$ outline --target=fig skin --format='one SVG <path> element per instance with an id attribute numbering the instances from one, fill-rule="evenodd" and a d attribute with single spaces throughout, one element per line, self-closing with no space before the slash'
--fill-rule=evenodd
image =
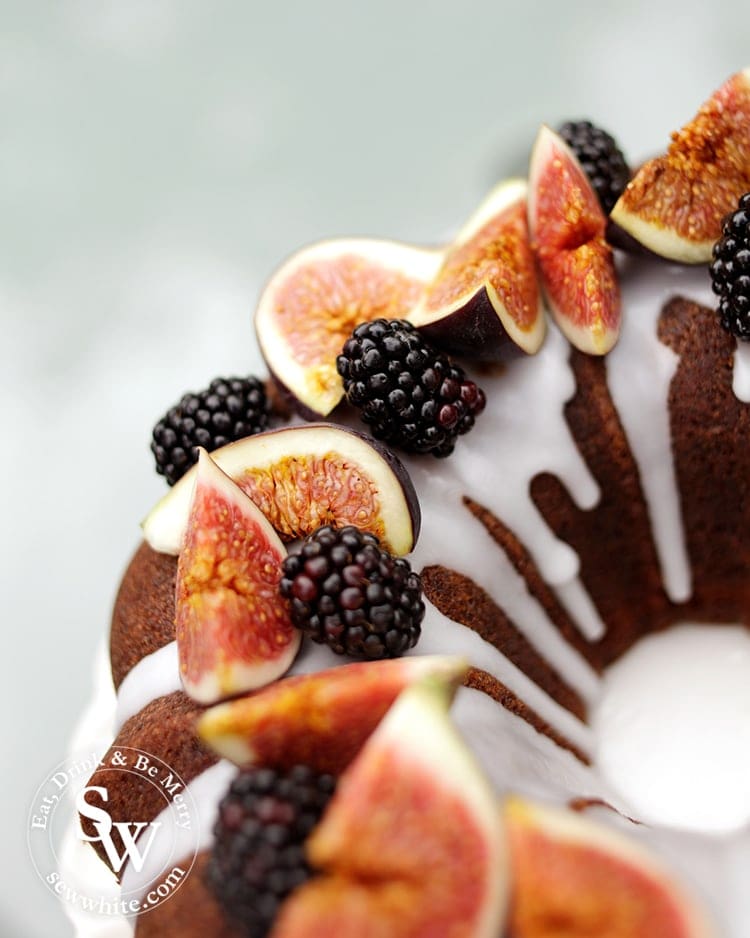
<path id="1" fill-rule="evenodd" d="M 303 420 L 309 423 L 322 422 L 321 417 L 325 416 L 309 407 L 300 400 L 275 372 L 269 369 L 269 381 L 278 397 L 282 401 L 284 406 L 290 414 L 295 414 Z"/>
<path id="2" fill-rule="evenodd" d="M 480 361 L 504 362 L 521 353 L 534 354 L 539 350 L 546 334 L 546 320 L 537 281 L 526 218 L 527 183 L 520 179 L 509 179 L 495 187 L 471 217 L 445 251 L 444 262 L 433 283 L 427 287 L 421 301 L 407 317 L 430 343 L 449 353 Z M 447 282 L 450 301 L 436 308 L 431 305 L 435 290 L 444 294 Z M 457 295 L 454 284 L 460 285 L 465 270 L 472 278 Z"/>
<path id="3" fill-rule="evenodd" d="M 463 307 L 429 323 L 418 325 L 419 332 L 433 345 L 453 355 L 487 363 L 504 363 L 525 355 L 525 350 L 511 339 L 502 325 L 485 289 L 482 288 L 471 296 Z"/>
<path id="4" fill-rule="evenodd" d="M 328 423 L 309 423 L 302 425 L 278 428 L 233 443 L 214 451 L 210 457 L 229 475 L 242 474 L 245 470 L 277 464 L 280 460 L 302 454 L 322 458 L 342 452 L 357 463 L 352 451 L 358 456 L 363 469 L 376 484 L 382 500 L 380 518 L 387 514 L 391 520 L 386 529 L 386 548 L 401 556 L 412 551 L 418 537 L 421 523 L 421 513 L 417 494 L 406 468 L 391 450 L 359 431 Z M 190 496 L 196 473 L 194 466 L 170 490 L 152 510 L 142 523 L 144 537 L 151 547 L 160 553 L 178 554 L 188 516 Z M 318 525 L 309 520 L 297 519 L 301 535 L 311 533 Z M 367 458 L 372 458 L 372 464 L 368 467 Z M 392 504 L 385 504 L 390 497 Z"/>

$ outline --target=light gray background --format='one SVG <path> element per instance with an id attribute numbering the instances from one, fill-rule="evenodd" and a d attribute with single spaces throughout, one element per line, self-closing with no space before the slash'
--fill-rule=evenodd
<path id="1" fill-rule="evenodd" d="M 750 14 L 746 0 L 733 3 L 640 2 L 532 3 L 469 0 L 453 4 L 394 2 L 232 2 L 225 0 L 64 0 L 0 4 L 0 378 L 3 439 L 0 486 L 3 640 L 0 720 L 3 728 L 0 836 L 0 936 L 69 935 L 59 907 L 37 879 L 26 854 L 24 823 L 33 790 L 65 753 L 67 736 L 89 693 L 91 659 L 107 624 L 114 591 L 125 561 L 138 539 L 138 521 L 164 489 L 147 449 L 151 425 L 185 390 L 201 388 L 215 375 L 258 368 L 250 316 L 262 282 L 287 253 L 312 240 L 351 232 L 433 243 L 462 222 L 491 184 L 510 172 L 523 172 L 537 123 L 587 115 L 614 131 L 632 157 L 655 152 L 725 77 L 750 62 Z"/>

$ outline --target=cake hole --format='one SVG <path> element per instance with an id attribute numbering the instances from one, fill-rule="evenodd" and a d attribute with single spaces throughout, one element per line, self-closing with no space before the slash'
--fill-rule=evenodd
<path id="1" fill-rule="evenodd" d="M 602 694 L 592 713 L 592 726 L 596 740 L 595 761 L 605 780 L 621 796 L 632 816 L 645 822 L 695 831 L 726 833 L 750 822 L 750 634 L 741 626 L 683 624 L 643 639 L 607 671 L 602 684 Z"/>

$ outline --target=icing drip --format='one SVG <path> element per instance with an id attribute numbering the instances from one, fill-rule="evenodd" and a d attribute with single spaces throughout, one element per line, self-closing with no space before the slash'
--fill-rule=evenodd
<path id="1" fill-rule="evenodd" d="M 593 738 L 588 727 L 553 700 L 502 654 L 473 631 L 447 618 L 427 600 L 422 636 L 416 650 L 418 654 L 461 655 L 468 659 L 473 665 L 486 671 L 504 684 L 533 709 L 537 714 L 582 751 L 588 753 L 592 751 Z M 494 702 L 492 706 L 500 712 L 501 707 Z"/>
<path id="2" fill-rule="evenodd" d="M 428 476 L 419 492 L 427 491 L 430 508 L 424 515 L 422 533 L 412 558 L 413 566 L 419 570 L 432 564 L 440 564 L 445 558 L 445 531 L 452 532 L 451 539 L 462 546 L 451 559 L 451 569 L 470 578 L 488 594 L 547 661 L 551 662 L 564 680 L 577 690 L 584 699 L 591 699 L 598 691 L 598 678 L 592 668 L 562 637 L 538 601 L 529 591 L 525 581 L 481 524 L 463 504 L 460 485 L 437 476 Z"/>
<path id="3" fill-rule="evenodd" d="M 750 403 L 750 342 L 738 341 L 736 350 L 733 361 L 733 390 L 737 398 L 744 403 Z"/>
<path id="4" fill-rule="evenodd" d="M 562 598 L 567 601 L 576 624 L 584 636 L 597 638 L 605 628 L 578 578 L 579 560 L 573 548 L 556 537 L 531 500 L 530 483 L 537 474 L 554 473 L 566 486 L 581 509 L 593 509 L 601 494 L 577 447 L 564 418 L 564 405 L 575 393 L 575 380 L 568 361 L 569 345 L 552 323 L 545 344 L 537 355 L 518 358 L 501 371 L 480 378 L 489 402 L 476 430 L 459 440 L 456 458 L 438 462 L 430 458 L 406 458 L 407 466 L 419 495 L 424 528 L 414 554 L 416 567 L 442 562 L 477 581 L 524 631 L 526 621 L 536 623 L 531 629 L 546 631 L 544 652 L 554 651 L 554 665 L 566 676 L 571 669 L 580 673 L 571 679 L 586 693 L 593 689 L 590 676 L 584 676 L 557 642 L 549 638 L 548 619 L 528 601 L 511 611 L 507 596 L 521 596 L 510 564 L 491 539 L 478 533 L 479 527 L 462 504 L 464 494 L 476 499 L 512 530 L 531 555 L 546 582 L 556 587 L 566 585 Z M 453 544 L 461 545 L 459 550 L 450 551 Z"/>
<path id="5" fill-rule="evenodd" d="M 521 719 L 504 709 L 480 691 L 461 687 L 450 712 L 459 730 L 471 744 L 472 749 L 497 792 L 522 792 L 529 796 L 564 804 L 583 791 L 585 797 L 601 798 L 615 805 L 619 804 L 618 798 L 598 776 L 595 770 L 585 765 L 569 752 L 560 748 L 546 736 L 539 733 Z M 498 747 L 498 740 L 502 740 L 502 748 Z"/>
<path id="6" fill-rule="evenodd" d="M 679 357 L 659 341 L 657 334 L 658 318 L 665 302 L 676 294 L 706 305 L 712 304 L 705 268 L 693 269 L 667 265 L 662 262 L 641 262 L 635 267 L 625 264 L 621 272 L 623 294 L 626 299 L 625 320 L 619 342 L 606 359 L 608 385 L 639 471 L 666 593 L 673 602 L 684 602 L 691 596 L 691 573 L 685 539 L 672 453 L 668 400 L 670 383 L 677 367 Z"/>
<path id="7" fill-rule="evenodd" d="M 577 625 L 582 634 L 590 641 L 596 641 L 604 635 L 606 627 L 588 593 L 579 578 L 577 577 L 567 583 L 558 585 L 555 590 L 557 596 L 572 619 Z"/>
<path id="8" fill-rule="evenodd" d="M 116 733 L 120 730 L 123 724 L 153 700 L 183 689 L 179 674 L 178 655 L 176 641 L 172 641 L 139 661 L 126 676 L 118 689 L 115 721 Z"/>
<path id="9" fill-rule="evenodd" d="M 555 536 L 534 505 L 530 496 L 530 482 L 538 474 L 551 471 L 561 479 L 580 508 L 592 508 L 599 499 L 599 489 L 579 453 L 563 415 L 564 404 L 575 394 L 575 381 L 568 362 L 568 344 L 557 329 L 551 325 L 545 344 L 537 355 L 517 358 L 501 372 L 481 378 L 488 402 L 475 431 L 460 439 L 450 470 L 462 493 L 470 495 L 487 507 L 515 533 L 530 552 L 546 581 L 554 585 L 566 582 L 578 574 L 579 561 L 574 551 Z M 421 504 L 426 517 L 434 507 L 428 490 L 426 501 Z M 450 539 L 464 543 L 459 532 Z M 431 471 L 443 473 L 442 465 Z"/>

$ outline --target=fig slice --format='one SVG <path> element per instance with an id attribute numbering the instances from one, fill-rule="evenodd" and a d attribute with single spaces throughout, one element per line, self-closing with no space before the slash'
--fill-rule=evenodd
<path id="1" fill-rule="evenodd" d="M 198 721 L 198 732 L 202 739 L 221 756 L 241 766 L 260 765 L 285 770 L 304 763 L 315 771 L 340 774 L 352 760 L 403 689 L 429 675 L 442 678 L 449 688 L 455 688 L 466 673 L 467 665 L 463 659 L 446 656 L 412 656 L 399 659 L 348 664 L 309 674 L 287 677 L 258 692 L 211 708 Z"/>
<path id="2" fill-rule="evenodd" d="M 419 532 L 420 516 L 418 499 L 407 471 L 392 453 L 365 435 L 334 425 L 321 423 L 282 428 L 255 435 L 220 448 L 211 454 L 212 458 L 254 501 L 282 538 L 291 539 L 304 536 L 324 524 L 353 524 L 378 536 L 385 548 L 398 555 L 407 554 L 413 547 Z M 144 537 L 155 551 L 172 554 L 179 553 L 189 510 L 190 495 L 195 476 L 194 466 L 170 490 L 157 504 L 142 523 Z"/>
<path id="3" fill-rule="evenodd" d="M 178 561 L 176 583 L 176 633 L 181 679 L 187 694 L 200 703 L 209 703 L 268 684 L 288 670 L 298 651 L 302 634 L 292 625 L 287 604 L 278 591 L 282 563 L 287 551 L 273 528 L 248 496 L 219 468 L 201 447 L 187 528 Z"/>
<path id="4" fill-rule="evenodd" d="M 305 417 L 327 416 L 343 398 L 343 387 L 336 369 L 336 358 L 347 338 L 358 324 L 378 318 L 404 318 L 417 302 L 426 284 L 433 278 L 442 257 L 441 251 L 414 247 L 396 242 L 365 239 L 342 239 L 320 242 L 301 250 L 286 261 L 274 274 L 262 293 L 255 315 L 255 325 L 260 349 L 274 378 L 293 399 Z"/>
<path id="5" fill-rule="evenodd" d="M 492 789 L 448 718 L 449 685 L 432 677 L 414 685 L 401 694 L 340 780 L 322 819 L 307 842 L 308 859 L 322 873 L 292 893 L 282 905 L 271 938 L 328 938 L 332 935 L 401 938 L 436 935 L 458 938 L 496 938 L 501 934 L 508 884 L 504 831 Z"/>
<path id="6" fill-rule="evenodd" d="M 543 124 L 540 129 L 531 155 L 528 204 L 530 233 L 548 306 L 562 332 L 576 348 L 590 354 L 604 355 L 613 347 L 619 335 L 621 309 L 620 294 L 612 249 L 605 240 L 606 220 L 595 192 L 574 154 L 558 134 Z"/>
<path id="7" fill-rule="evenodd" d="M 740 197 L 750 189 L 750 67 L 729 78 L 701 107 L 693 120 L 672 135 L 672 140 L 666 153 L 647 162 L 639 169 L 611 211 L 612 221 L 650 251 L 667 259 L 690 264 L 708 263 L 711 259 L 713 244 L 720 237 L 723 217 L 735 208 Z"/>
<path id="8" fill-rule="evenodd" d="M 517 938 L 546 938 L 550 935 L 569 936 L 592 936 L 605 935 L 609 938 L 642 938 L 645 934 L 664 938 L 713 938 L 715 933 L 691 897 L 675 884 L 650 853 L 628 838 L 572 812 L 531 803 L 516 798 L 507 800 L 505 811 L 513 873 L 508 933 Z"/>
<path id="9" fill-rule="evenodd" d="M 501 360 L 519 349 L 529 354 L 537 353 L 546 333 L 546 321 L 536 277 L 534 256 L 530 248 L 526 205 L 527 185 L 525 180 L 506 180 L 494 188 L 447 249 L 441 268 L 408 318 L 430 342 L 452 353 L 484 360 Z"/>

